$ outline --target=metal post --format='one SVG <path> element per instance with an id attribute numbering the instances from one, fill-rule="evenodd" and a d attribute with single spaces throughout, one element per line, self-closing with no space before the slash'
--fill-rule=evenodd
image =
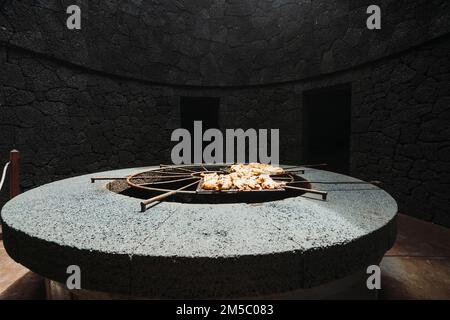
<path id="1" fill-rule="evenodd" d="M 10 179 L 10 197 L 11 199 L 20 194 L 20 154 L 18 150 L 14 150 L 10 151 L 10 168 L 11 172 Z"/>

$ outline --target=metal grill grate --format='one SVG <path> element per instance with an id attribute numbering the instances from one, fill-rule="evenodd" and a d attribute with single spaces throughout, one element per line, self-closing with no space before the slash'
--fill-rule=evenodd
<path id="1" fill-rule="evenodd" d="M 164 200 L 171 196 L 179 194 L 190 195 L 209 195 L 238 197 L 244 194 L 259 197 L 263 202 L 267 196 L 267 192 L 275 192 L 286 193 L 287 191 L 294 192 L 298 194 L 308 193 L 319 194 L 322 198 L 322 200 L 326 200 L 327 192 L 311 189 L 310 183 L 298 175 L 304 173 L 303 167 L 294 166 L 284 167 L 283 173 L 269 175 L 272 179 L 278 182 L 284 182 L 283 186 L 277 189 L 265 190 L 238 191 L 233 189 L 216 191 L 217 190 L 206 190 L 202 188 L 202 183 L 203 179 L 202 174 L 209 173 L 226 174 L 230 173 L 230 168 L 231 164 L 194 164 L 192 165 L 162 165 L 158 168 L 136 173 L 126 177 L 95 177 L 91 178 L 91 182 L 98 180 L 125 180 L 129 187 L 137 190 L 161 193 L 141 202 L 141 211 L 143 212 L 147 209 L 147 205 L 153 202 Z"/>

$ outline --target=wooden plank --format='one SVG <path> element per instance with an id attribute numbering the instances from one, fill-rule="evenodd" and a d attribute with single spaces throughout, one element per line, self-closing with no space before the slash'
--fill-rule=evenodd
<path id="1" fill-rule="evenodd" d="M 10 179 L 10 197 L 11 199 L 20 194 L 20 154 L 18 150 L 12 150 L 10 153 L 10 168 L 11 172 Z"/>

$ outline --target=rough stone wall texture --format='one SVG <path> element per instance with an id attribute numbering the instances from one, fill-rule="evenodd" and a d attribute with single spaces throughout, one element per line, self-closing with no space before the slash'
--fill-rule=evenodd
<path id="1" fill-rule="evenodd" d="M 445 225 L 450 227 L 450 196 L 448 192 L 450 188 L 450 40 L 447 35 L 446 39 L 427 45 L 403 55 L 373 64 L 368 72 L 353 83 L 352 155 L 352 173 L 363 178 L 370 179 L 376 178 L 385 182 L 385 188 L 392 193 L 399 203 L 401 211 L 411 215 Z"/>
<path id="2" fill-rule="evenodd" d="M 450 199 L 447 191 L 450 179 L 450 118 L 450 37 L 446 36 L 409 51 L 360 68 L 316 79 L 287 84 L 254 88 L 214 89 L 161 86 L 99 74 L 78 68 L 63 65 L 21 50 L 0 47 L 0 79 L 0 161 L 4 162 L 10 149 L 14 146 L 22 151 L 22 187 L 26 189 L 65 177 L 106 169 L 155 164 L 170 160 L 170 151 L 174 144 L 170 139 L 171 132 L 180 125 L 179 96 L 216 96 L 221 98 L 220 128 L 280 128 L 281 136 L 280 160 L 285 163 L 297 163 L 302 160 L 302 95 L 305 90 L 343 83 L 352 83 L 351 174 L 361 178 L 382 180 L 386 189 L 398 200 L 401 212 L 450 226 Z"/>
<path id="3" fill-rule="evenodd" d="M 188 1 L 166 0 L 162 1 L 84 0 L 6 0 L 1 2 L 0 15 L 0 40 L 94 69 L 163 83 L 211 86 L 230 86 L 281 82 L 300 79 L 346 69 L 399 51 L 446 33 L 450 31 L 450 0 L 380 0 L 376 2 L 382 9 L 382 30 L 369 31 L 366 26 L 366 8 L 374 2 L 370 0 L 341 0 L 337 1 L 321 0 L 238 0 Z M 82 26 L 80 32 L 66 29 L 66 8 L 73 4 L 80 5 L 82 12 Z"/>
<path id="4" fill-rule="evenodd" d="M 0 51 L 0 69 L 5 71 L 0 73 L 0 151 L 2 163 L 6 162 L 9 150 L 15 147 L 21 151 L 22 165 L 21 185 L 25 190 L 51 181 L 79 174 L 118 168 L 169 163 L 172 146 L 176 144 L 169 139 L 173 130 L 180 127 L 179 96 L 216 96 L 221 98 L 220 115 L 220 128 L 280 128 L 280 157 L 288 163 L 298 162 L 298 155 L 290 151 L 299 145 L 298 127 L 288 125 L 299 121 L 300 111 L 297 107 L 301 95 L 293 94 L 290 87 L 279 87 L 224 90 L 186 89 L 155 85 L 101 75 L 74 67 L 68 67 L 25 51 L 2 47 Z"/>

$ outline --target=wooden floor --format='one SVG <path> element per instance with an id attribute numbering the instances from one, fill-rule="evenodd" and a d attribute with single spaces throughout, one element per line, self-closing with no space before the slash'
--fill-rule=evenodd
<path id="1" fill-rule="evenodd" d="M 380 299 L 450 299 L 450 229 L 426 222 L 404 215 L 399 215 L 398 230 L 397 240 L 393 248 L 387 252 L 381 263 L 382 277 L 382 290 L 380 295 Z"/>
<path id="2" fill-rule="evenodd" d="M 381 263 L 382 275 L 380 299 L 450 299 L 450 230 L 443 227 L 403 215 L 399 215 L 397 242 L 391 250 L 387 252 Z M 43 299 L 45 295 L 43 279 L 10 259 L 4 249 L 2 240 L 0 242 L 0 299 Z"/>
<path id="3" fill-rule="evenodd" d="M 12 285 L 15 281 L 19 279 L 27 273 L 29 270 L 19 264 L 15 263 L 12 259 L 10 259 L 3 247 L 3 243 L 1 241 L 0 254 L 0 293 L 4 291 L 4 290 Z"/>

